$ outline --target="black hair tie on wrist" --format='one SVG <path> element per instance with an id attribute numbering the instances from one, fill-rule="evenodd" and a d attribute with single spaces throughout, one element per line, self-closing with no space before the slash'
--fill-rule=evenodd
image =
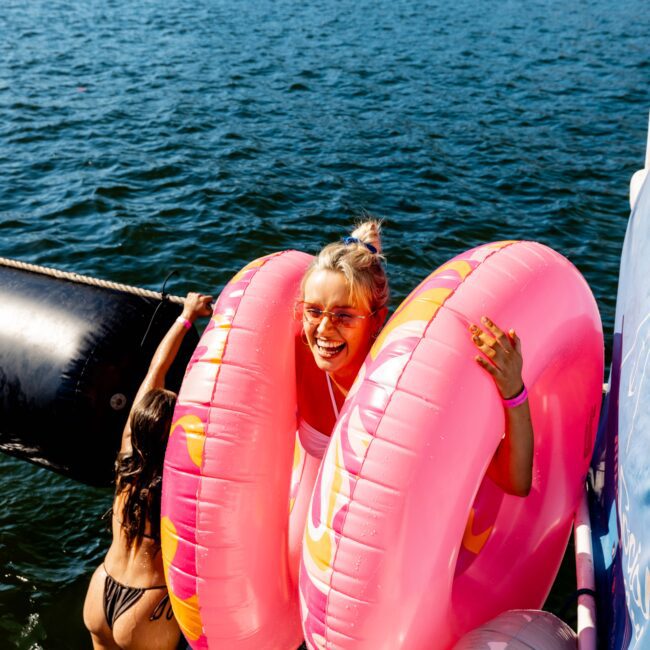
<path id="1" fill-rule="evenodd" d="M 343 239 L 343 243 L 347 245 L 355 243 L 360 244 L 366 247 L 373 255 L 378 253 L 377 249 L 374 245 L 364 242 L 359 239 L 355 237 L 348 236 Z"/>

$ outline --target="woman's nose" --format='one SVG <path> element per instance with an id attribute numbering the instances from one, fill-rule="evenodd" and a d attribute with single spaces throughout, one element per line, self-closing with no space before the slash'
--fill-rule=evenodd
<path id="1" fill-rule="evenodd" d="M 324 313 L 322 319 L 319 324 L 317 329 L 317 333 L 322 333 L 334 327 L 330 318 L 330 314 Z"/>

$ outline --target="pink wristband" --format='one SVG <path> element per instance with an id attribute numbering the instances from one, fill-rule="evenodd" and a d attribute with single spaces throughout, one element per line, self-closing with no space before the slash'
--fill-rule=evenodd
<path id="1" fill-rule="evenodd" d="M 182 324 L 185 328 L 189 330 L 192 326 L 192 323 L 187 319 L 181 316 L 179 316 L 176 320 L 176 322 Z"/>
<path id="2" fill-rule="evenodd" d="M 525 384 L 523 388 L 519 394 L 512 398 L 508 399 L 502 399 L 502 402 L 505 408 L 514 408 L 519 406 L 523 404 L 528 398 L 528 393 Z"/>

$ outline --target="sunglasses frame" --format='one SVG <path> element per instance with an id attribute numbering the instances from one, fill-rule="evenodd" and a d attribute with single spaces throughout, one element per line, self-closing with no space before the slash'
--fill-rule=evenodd
<path id="1" fill-rule="evenodd" d="M 340 327 L 348 329 L 355 327 L 358 321 L 367 319 L 374 315 L 376 311 L 370 313 L 365 315 L 358 315 L 345 312 L 341 313 L 334 312 L 316 307 L 309 307 L 307 310 L 306 305 L 312 305 L 304 301 L 300 301 L 295 304 L 295 311 L 296 317 L 313 325 L 319 325 L 326 315 L 331 323 L 334 327 Z M 320 312 L 320 317 L 314 318 L 307 315 L 309 309 Z M 340 320 L 342 315 L 352 319 L 347 323 Z"/>

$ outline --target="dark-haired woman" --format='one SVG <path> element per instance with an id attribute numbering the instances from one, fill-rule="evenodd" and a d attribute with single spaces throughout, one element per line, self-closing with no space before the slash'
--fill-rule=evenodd
<path id="1" fill-rule="evenodd" d="M 112 543 L 103 562 L 95 571 L 90 582 L 83 610 L 84 623 L 90 632 L 95 650 L 172 650 L 180 645 L 185 648 L 178 625 L 172 613 L 165 583 L 160 545 L 160 505 L 163 462 L 176 396 L 164 388 L 166 374 L 177 354 L 186 331 L 198 317 L 210 315 L 211 296 L 189 292 L 186 298 L 183 312 L 164 337 L 153 356 L 148 372 L 137 393 L 122 438 L 121 448 L 116 461 L 116 488 L 112 511 Z"/>

